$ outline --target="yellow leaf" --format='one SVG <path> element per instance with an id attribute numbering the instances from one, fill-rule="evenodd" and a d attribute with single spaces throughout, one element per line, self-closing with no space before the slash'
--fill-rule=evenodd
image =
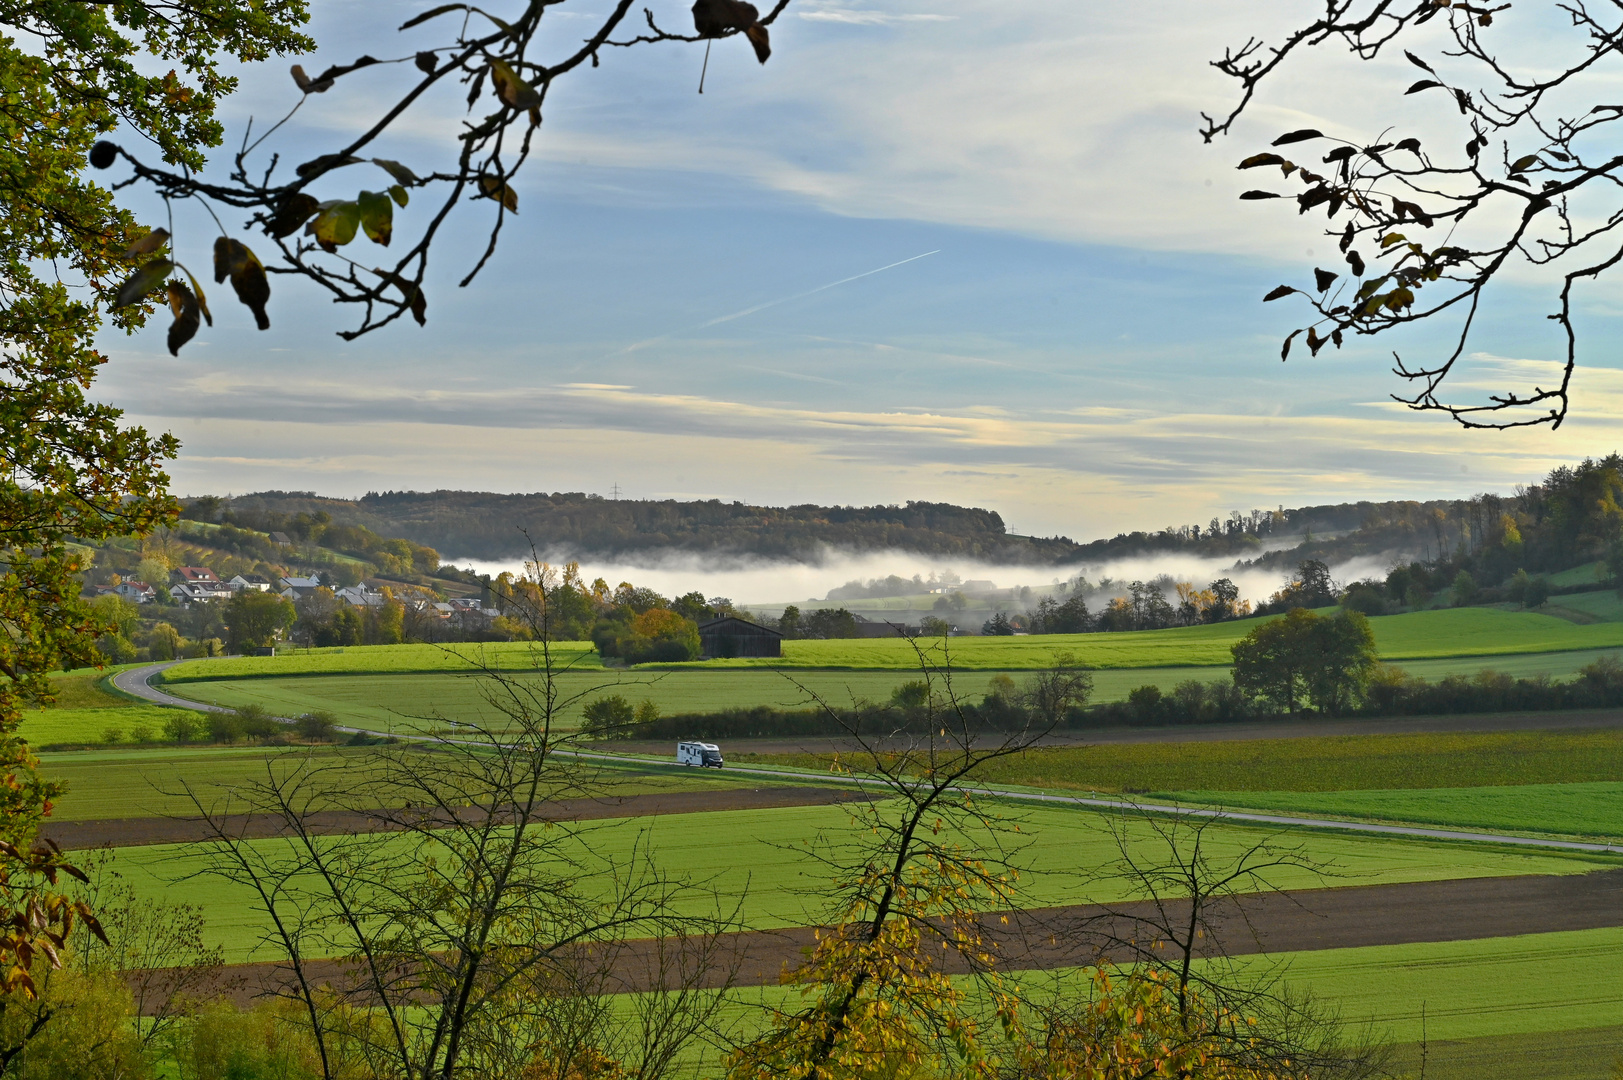
<path id="1" fill-rule="evenodd" d="M 508 185 L 496 177 L 484 176 L 480 178 L 480 187 L 486 197 L 499 200 L 508 211 L 517 214 L 517 196 L 515 191 Z"/>
<path id="2" fill-rule="evenodd" d="M 190 270 L 182 265 L 180 267 L 186 274 L 195 297 L 202 314 L 208 325 L 212 327 L 212 316 L 207 304 L 205 294 L 197 280 Z"/>
<path id="3" fill-rule="evenodd" d="M 510 66 L 500 59 L 492 59 L 491 64 L 491 73 L 493 86 L 499 98 L 507 105 L 516 109 L 529 109 L 538 107 L 542 101 L 541 94 L 514 72 Z"/>

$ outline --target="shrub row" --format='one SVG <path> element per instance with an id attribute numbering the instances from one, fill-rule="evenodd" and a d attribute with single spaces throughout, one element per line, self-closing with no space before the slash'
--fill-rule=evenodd
<path id="1" fill-rule="evenodd" d="M 1350 715 L 1381 716 L 1572 710 L 1623 706 L 1623 662 L 1606 656 L 1583 668 L 1574 679 L 1562 682 L 1543 676 L 1521 679 L 1488 668 L 1473 676 L 1453 675 L 1434 683 L 1388 666 L 1379 670 L 1368 686 L 1361 706 Z M 929 717 L 925 710 L 888 704 L 837 710 L 781 710 L 764 706 L 662 716 L 645 712 L 633 718 L 628 708 L 620 722 L 599 724 L 588 733 L 599 737 L 654 740 L 837 736 L 856 730 L 872 734 L 922 731 Z M 1247 697 L 1228 680 L 1205 682 L 1187 680 L 1166 691 L 1152 684 L 1133 689 L 1127 700 L 1067 709 L 1060 726 L 1067 728 L 1240 722 L 1280 715 L 1259 701 Z M 962 706 L 972 725 L 987 730 L 1018 730 L 1037 721 L 1017 697 L 993 693 L 979 703 Z"/>

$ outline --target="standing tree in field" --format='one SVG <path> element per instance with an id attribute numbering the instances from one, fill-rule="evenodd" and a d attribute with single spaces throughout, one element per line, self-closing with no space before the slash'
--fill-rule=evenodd
<path id="1" fill-rule="evenodd" d="M 1334 870 L 1283 834 L 1236 830 L 1216 817 L 1143 813 L 1129 809 L 1104 817 L 1102 826 L 1118 856 L 1088 874 L 1089 884 L 1125 899 L 1091 906 L 1079 917 L 1064 914 L 1043 929 L 1068 947 L 1078 967 L 1055 974 L 1051 994 L 1028 994 L 1028 1009 L 1041 1018 L 1043 1065 L 1027 1073 L 1045 1077 L 1073 1075 L 1228 1077 L 1338 1077 L 1342 1080 L 1389 1075 L 1382 1045 L 1346 1031 L 1333 1013 L 1283 984 L 1281 966 L 1241 955 L 1267 946 L 1252 919 L 1263 911 L 1298 903 L 1280 884 L 1291 875 L 1317 885 Z M 1074 990 L 1088 964 L 1098 964 L 1092 987 Z M 1088 1072 L 1109 1063 L 1117 1065 L 1117 1073 Z M 1123 1024 L 1122 1007 L 1142 1019 Z M 1167 1063 L 1159 1074 L 1154 1068 L 1158 1053 Z M 1116 1010 L 1101 1009 L 1100 1001 L 1114 1001 Z"/>
<path id="2" fill-rule="evenodd" d="M 961 1067 L 971 1075 L 991 1075 L 998 1043 L 967 1007 L 965 990 L 952 982 L 946 969 L 955 965 L 981 975 L 994 1011 L 1006 1024 L 1014 1024 L 1018 1001 L 1011 989 L 996 977 L 993 950 L 977 917 L 981 912 L 1015 907 L 1015 870 L 1009 861 L 1015 831 L 964 789 L 980 767 L 1033 745 L 1048 729 L 1033 725 L 989 739 L 955 692 L 945 654 L 918 649 L 923 690 L 911 695 L 922 721 L 908 726 L 923 736 L 862 730 L 846 714 L 805 691 L 858 745 L 837 766 L 864 779 L 875 797 L 853 805 L 851 829 L 808 841 L 808 852 L 828 869 L 833 885 L 824 931 L 806 962 L 787 977 L 802 999 L 775 1011 L 766 1032 L 734 1052 L 729 1080 L 830 1080 L 841 1078 L 947 1075 Z"/>
<path id="3" fill-rule="evenodd" d="M 1378 663 L 1372 630 L 1367 619 L 1361 613 L 1347 609 L 1325 618 L 1298 607 L 1280 618 L 1261 623 L 1231 648 L 1234 661 L 1233 682 L 1244 694 L 1264 701 L 1281 711 L 1295 714 L 1304 699 L 1320 711 L 1336 716 L 1357 704 Z"/>
<path id="4" fill-rule="evenodd" d="M 54 890 L 59 854 L 31 840 L 61 788 L 38 777 L 35 760 L 15 734 L 21 707 L 50 698 L 49 671 L 95 663 L 92 645 L 103 626 L 78 598 L 80 559 L 67 544 L 70 538 L 91 543 L 150 529 L 174 516 L 163 463 L 176 452 L 175 440 L 123 424 L 119 410 L 93 402 L 87 392 L 105 357 L 92 346 L 105 306 L 113 306 L 131 264 L 125 254 L 147 234 L 104 188 L 85 180 L 85 159 L 98 136 L 120 125 L 174 170 L 202 169 L 203 151 L 221 140 L 214 107 L 236 82 L 220 72 L 220 59 L 257 60 L 310 46 L 297 29 L 306 17 L 301 0 L 84 3 L 44 0 L 0 10 L 0 133 L 0 372 L 0 748 L 0 897 L 16 922 L 0 940 L 4 989 L 31 988 L 34 956 L 52 964 L 78 909 Z M 110 325 L 132 331 L 143 324 L 150 306 L 122 306 Z M 22 913 L 37 904 L 37 918 Z"/>
<path id="5" fill-rule="evenodd" d="M 1344 137 L 1306 128 L 1280 134 L 1271 150 L 1248 155 L 1238 167 L 1259 170 L 1258 186 L 1240 196 L 1248 200 L 1289 199 L 1298 214 L 1324 213 L 1323 235 L 1336 242 L 1336 254 L 1298 286 L 1280 285 L 1263 299 L 1300 298 L 1312 311 L 1311 321 L 1285 338 L 1282 358 L 1299 337 L 1315 356 L 1326 343 L 1340 348 L 1349 335 L 1383 335 L 1424 321 L 1447 324 L 1451 344 L 1418 362 L 1393 352 L 1404 390 L 1391 396 L 1415 410 L 1445 412 L 1466 427 L 1559 426 L 1566 415 L 1580 345 L 1575 314 L 1584 290 L 1623 260 L 1623 156 L 1616 147 L 1623 114 L 1612 89 L 1623 32 L 1623 10 L 1614 4 L 1564 3 L 1499 4 L 1443 0 L 1325 0 L 1317 17 L 1274 44 L 1251 38 L 1213 64 L 1239 84 L 1240 99 L 1220 117 L 1202 116 L 1205 140 L 1227 133 L 1276 72 L 1312 47 L 1342 47 L 1361 60 L 1396 58 L 1410 66 L 1412 83 L 1403 91 L 1430 109 L 1425 133 L 1404 122 L 1373 122 L 1354 132 L 1335 117 L 1327 118 Z M 1563 360 L 1536 383 L 1457 399 L 1446 385 L 1469 350 L 1493 351 L 1475 336 L 1476 324 L 1501 279 L 1543 283 Z M 1400 91 L 1372 84 L 1368 91 L 1389 96 L 1395 109 Z M 1369 96 L 1348 86 L 1347 100 Z"/>
<path id="6" fill-rule="evenodd" d="M 225 604 L 224 615 L 228 629 L 228 647 L 232 653 L 242 653 L 254 648 L 273 646 L 285 630 L 294 624 L 298 613 L 293 602 L 277 594 L 249 589 L 242 589 Z"/>

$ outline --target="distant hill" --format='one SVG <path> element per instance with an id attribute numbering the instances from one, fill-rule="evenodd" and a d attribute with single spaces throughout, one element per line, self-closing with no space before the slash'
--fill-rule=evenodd
<path id="1" fill-rule="evenodd" d="M 431 547 L 451 559 L 501 560 L 528 556 L 531 546 L 550 556 L 609 557 L 670 550 L 815 562 L 829 548 L 851 551 L 902 550 L 931 556 L 972 558 L 993 563 L 1055 564 L 1070 561 L 1079 546 L 1065 537 L 1039 538 L 1009 534 L 997 512 L 942 503 L 910 502 L 903 506 L 831 507 L 807 505 L 779 508 L 720 501 L 612 500 L 583 493 L 498 494 L 454 491 L 372 493 L 359 500 L 328 499 L 306 492 L 266 492 L 209 502 L 188 515 L 230 520 L 259 529 L 280 529 L 301 515 L 326 514 L 333 523 L 364 526 L 382 535 L 403 537 Z"/>
<path id="2" fill-rule="evenodd" d="M 358 500 L 325 499 L 309 492 L 266 492 L 227 499 L 191 499 L 185 516 L 302 536 L 314 517 L 431 547 L 449 559 L 505 560 L 528 556 L 531 544 L 547 557 L 621 557 L 659 550 L 815 562 L 829 548 L 852 552 L 897 551 L 997 564 L 1065 567 L 1104 564 L 1124 557 L 1175 553 L 1285 569 L 1311 557 L 1334 565 L 1361 555 L 1439 561 L 1504 546 L 1509 570 L 1554 571 L 1603 557 L 1623 520 L 1623 460 L 1615 456 L 1556 469 L 1542 482 L 1503 496 L 1487 494 L 1453 500 L 1362 502 L 1232 512 L 1224 518 L 1080 543 L 1064 536 L 1041 538 L 1010 533 L 996 511 L 929 502 L 863 507 L 820 506 L 762 507 L 736 501 L 611 500 L 585 493 L 500 494 L 456 491 L 375 493 Z"/>

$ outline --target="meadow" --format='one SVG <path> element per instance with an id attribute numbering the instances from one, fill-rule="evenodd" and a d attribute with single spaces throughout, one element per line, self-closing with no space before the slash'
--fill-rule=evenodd
<path id="1" fill-rule="evenodd" d="M 68 793 L 57 803 L 52 818 L 63 822 L 163 816 L 196 816 L 196 807 L 183 789 L 190 787 L 202 793 L 208 806 L 228 797 L 233 787 L 266 777 L 268 767 L 291 766 L 310 754 L 316 762 L 363 758 L 373 752 L 365 748 L 155 748 L 44 753 L 40 756 L 47 776 L 68 784 Z M 611 766 L 594 765 L 589 767 L 607 792 L 616 795 L 771 786 L 760 777 L 736 777 L 707 770 L 680 771 L 630 764 Z"/>
<path id="2" fill-rule="evenodd" d="M 1155 793 L 1186 791 L 1323 792 L 1623 781 L 1623 729 L 1584 731 L 1464 732 L 1335 736 L 1178 743 L 1106 744 L 1035 749 L 987 763 L 977 775 L 981 782 L 1067 790 Z M 826 769 L 828 759 L 817 755 L 754 755 L 735 753 L 733 759 Z"/>
<path id="3" fill-rule="evenodd" d="M 1398 1042 L 1413 1043 L 1421 1039 L 1421 1005 L 1425 1006 L 1425 1033 L 1429 1039 L 1458 1039 L 1538 1033 L 1615 1025 L 1623 1014 L 1623 927 L 1462 941 L 1313 951 L 1267 958 L 1288 964 L 1287 982 L 1338 1004 L 1346 1019 L 1356 1022 L 1369 1019 Z M 1540 1069 L 1522 1076 L 1553 1076 L 1558 1074 Z"/>
<path id="4" fill-rule="evenodd" d="M 1623 782 L 1604 782 L 1381 790 L 1345 790 L 1321 792 L 1247 791 L 1179 791 L 1165 793 L 1178 802 L 1270 811 L 1296 815 L 1435 825 L 1444 827 L 1610 839 L 1623 838 Z"/>
<path id="5" fill-rule="evenodd" d="M 556 677 L 566 700 L 560 715 L 566 729 L 578 723 L 583 706 L 597 696 L 619 694 L 634 703 L 651 699 L 664 715 L 766 705 L 783 708 L 810 708 L 807 690 L 835 705 L 848 705 L 855 699 L 884 701 L 899 685 L 919 678 L 917 671 L 716 668 L 696 667 L 682 670 L 572 671 Z M 456 720 L 495 719 L 479 679 L 461 674 L 311 675 L 186 681 L 166 688 L 171 692 L 194 700 L 233 707 L 256 703 L 281 716 L 317 710 L 331 711 L 344 723 L 388 731 L 420 728 L 420 719 L 438 716 Z M 1093 672 L 1093 702 L 1124 701 L 1135 687 L 1152 684 L 1167 692 L 1183 680 L 1218 681 L 1228 678 L 1229 667 L 1109 668 Z M 1570 678 L 1583 666 L 1617 650 L 1584 651 L 1515 655 L 1492 659 L 1492 669 L 1519 677 Z M 1409 662 L 1402 665 L 1407 673 L 1435 681 L 1449 675 L 1473 675 L 1488 665 L 1479 657 Z M 1007 675 L 1018 684 L 1032 675 L 1029 669 L 959 671 L 953 680 L 956 691 L 976 701 L 996 676 Z M 99 737 L 100 727 L 88 718 L 79 737 L 90 742 Z M 519 682 L 538 681 L 537 677 L 517 674 Z"/>
<path id="6" fill-rule="evenodd" d="M 684 814 L 666 818 L 634 818 L 588 824 L 580 833 L 581 859 L 588 865 L 627 856 L 635 843 L 651 844 L 661 868 L 707 884 L 727 903 L 744 897 L 744 918 L 755 928 L 807 925 L 821 916 L 818 898 L 830 885 L 830 871 L 807 856 L 805 845 L 814 836 L 848 837 L 852 822 L 849 810 L 834 805 Z M 1509 850 L 1488 846 L 1300 832 L 1289 836 L 1317 858 L 1333 865 L 1337 876 L 1328 880 L 1305 869 L 1281 870 L 1280 887 L 1310 888 L 1328 885 L 1426 881 L 1536 873 L 1578 873 L 1615 863 L 1617 859 Z M 1025 903 L 1035 906 L 1120 898 L 1126 895 L 1125 882 L 1084 882 L 1093 869 L 1111 862 L 1116 852 L 1099 813 L 1080 809 L 1052 807 L 1005 807 L 1005 825 L 1021 827 L 1001 837 L 1017 861 L 1034 869 L 1022 877 Z M 112 864 L 141 895 L 163 898 L 177 881 L 187 880 L 187 898 L 209 912 L 208 938 L 226 949 L 229 962 L 252 960 L 263 927 L 247 889 L 214 878 L 191 876 L 204 867 L 204 856 L 182 846 L 155 845 L 115 850 Z M 1207 833 L 1208 850 L 1218 858 L 1279 830 L 1224 824 Z M 715 899 L 702 890 L 689 897 L 677 910 L 697 915 L 714 910 Z"/>
<path id="7" fill-rule="evenodd" d="M 56 708 L 30 711 L 24 717 L 18 732 L 36 749 L 59 744 L 84 744 L 97 743 L 116 744 L 161 741 L 164 737 L 164 722 L 178 710 L 162 706 L 126 703 L 125 707 Z"/>
<path id="8" fill-rule="evenodd" d="M 601 696 L 619 695 L 634 703 L 651 699 L 664 715 L 766 705 L 786 709 L 816 708 L 814 696 L 839 707 L 860 699 L 883 701 L 900 685 L 919 678 L 917 671 L 849 671 L 730 669 L 638 670 L 624 672 L 595 670 L 555 676 L 564 703 L 559 713 L 566 729 L 578 723 L 584 705 Z M 344 723 L 389 731 L 420 728 L 423 720 L 436 718 L 499 723 L 501 714 L 486 701 L 491 685 L 477 677 L 449 674 L 315 676 L 196 681 L 167 687 L 170 692 L 197 701 L 234 707 L 254 702 L 278 715 L 293 716 L 312 710 L 329 710 Z M 1142 670 L 1126 669 L 1095 672 L 1093 701 L 1124 701 L 1131 689 L 1150 682 L 1167 691 L 1183 680 L 1227 678 L 1227 669 L 1171 668 Z M 994 676 L 1007 675 L 1019 683 L 1032 676 L 1029 670 L 955 672 L 954 690 L 972 701 L 981 699 Z M 539 676 L 511 675 L 523 685 L 540 686 Z"/>
<path id="9" fill-rule="evenodd" d="M 920 643 L 931 662 L 969 671 L 1035 670 L 1052 666 L 1057 653 L 1071 653 L 1081 662 L 1100 669 L 1228 666 L 1231 646 L 1258 623 L 1250 619 L 1211 625 L 1138 632 L 1000 637 L 968 637 Z M 1371 618 L 1381 658 L 1391 661 L 1507 656 L 1623 647 L 1623 622 L 1582 625 L 1540 613 L 1492 608 L 1458 608 Z M 240 657 L 184 662 L 164 672 L 161 680 L 170 683 L 299 675 L 384 674 L 472 671 L 478 663 L 506 671 L 535 670 L 536 646 L 521 642 L 454 646 L 408 645 L 292 650 L 273 657 Z M 643 665 L 642 669 L 814 668 L 852 670 L 917 670 L 920 658 L 908 640 L 882 639 L 791 640 L 783 643 L 783 657 L 696 661 L 685 664 Z M 601 668 L 601 661 L 587 642 L 554 643 L 555 664 L 577 670 Z"/>

